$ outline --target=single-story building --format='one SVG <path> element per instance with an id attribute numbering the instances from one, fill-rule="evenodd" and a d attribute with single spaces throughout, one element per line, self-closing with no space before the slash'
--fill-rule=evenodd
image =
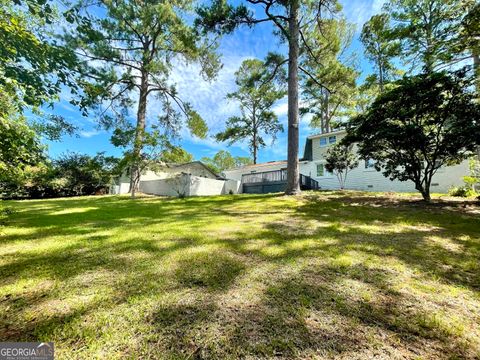
<path id="1" fill-rule="evenodd" d="M 340 141 L 347 134 L 344 129 L 327 133 L 307 136 L 303 157 L 299 162 L 299 167 L 302 187 L 307 188 L 336 189 L 341 188 L 335 175 L 325 170 L 326 154 L 329 147 Z M 225 178 L 241 181 L 241 191 L 249 193 L 260 193 L 282 191 L 286 188 L 286 177 L 287 161 L 274 161 L 265 163 L 244 166 L 224 171 Z M 361 160 L 359 166 L 349 172 L 345 187 L 349 189 L 375 191 L 416 192 L 413 181 L 403 182 L 386 178 L 383 174 L 374 168 L 374 162 L 370 160 L 365 161 Z M 468 174 L 468 160 L 457 165 L 440 168 L 434 176 L 431 185 L 431 192 L 446 193 L 450 187 L 463 185 L 462 177 Z M 314 186 L 307 186 L 303 184 L 312 184 Z M 356 151 L 356 145 L 353 150 Z"/>
<path id="2" fill-rule="evenodd" d="M 239 193 L 240 181 L 234 180 L 227 180 L 216 174 L 213 171 L 200 161 L 193 162 L 178 164 L 173 164 L 161 163 L 155 166 L 155 170 L 146 170 L 141 174 L 139 186 L 139 191 L 148 194 L 167 196 L 187 196 L 216 195 L 234 193 Z M 115 184 L 111 189 L 111 194 L 125 194 L 129 192 L 130 186 L 130 178 L 129 169 L 126 169 L 122 175 L 116 180 Z"/>

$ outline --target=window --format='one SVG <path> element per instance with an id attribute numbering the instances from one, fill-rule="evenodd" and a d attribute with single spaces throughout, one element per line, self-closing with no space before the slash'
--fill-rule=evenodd
<path id="1" fill-rule="evenodd" d="M 327 138 L 320 138 L 320 146 L 322 147 L 327 145 Z"/>
<path id="2" fill-rule="evenodd" d="M 366 159 L 365 162 L 365 169 L 369 169 L 374 168 L 375 162 L 373 159 Z"/>
<path id="3" fill-rule="evenodd" d="M 330 136 L 329 139 L 329 144 L 333 144 L 336 143 L 336 136 Z"/>
<path id="4" fill-rule="evenodd" d="M 317 177 L 325 176 L 324 175 L 324 165 L 322 164 L 317 164 Z"/>

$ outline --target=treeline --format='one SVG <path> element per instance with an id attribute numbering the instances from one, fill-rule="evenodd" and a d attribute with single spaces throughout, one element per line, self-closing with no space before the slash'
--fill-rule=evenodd
<path id="1" fill-rule="evenodd" d="M 108 194 L 111 186 L 117 184 L 118 178 L 128 167 L 124 159 L 99 153 L 93 156 L 83 154 L 67 152 L 54 159 L 49 159 L 45 156 L 35 160 L 32 165 L 23 166 L 21 171 L 10 170 L 0 173 L 0 199 L 16 199 L 29 198 L 33 199 Z M 200 160 L 218 175 L 223 171 L 234 167 L 251 164 L 251 159 L 244 157 L 234 157 L 227 151 L 221 150 L 211 157 L 204 157 Z M 155 164 L 170 163 L 185 163 L 194 161 L 193 155 L 178 147 L 172 146 L 167 150 L 163 151 L 159 158 L 155 161 Z M 0 166 L 6 165 L 0 161 Z"/>
<path id="2" fill-rule="evenodd" d="M 14 177 L 1 177 L 0 186 L 0 196 L 5 199 L 12 198 L 45 198 L 90 195 L 107 194 L 114 179 L 121 172 L 120 163 L 120 159 L 100 153 L 94 156 L 74 153 L 66 153 L 53 160 L 45 160 L 32 166 L 27 166 Z"/>

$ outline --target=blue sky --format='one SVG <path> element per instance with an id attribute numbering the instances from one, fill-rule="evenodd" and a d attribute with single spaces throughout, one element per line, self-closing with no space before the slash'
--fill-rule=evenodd
<path id="1" fill-rule="evenodd" d="M 234 73 L 244 59 L 251 58 L 263 59 L 269 51 L 285 52 L 285 45 L 279 43 L 272 33 L 271 25 L 264 23 L 252 29 L 246 28 L 241 28 L 231 35 L 222 38 L 219 50 L 222 56 L 223 68 L 214 81 L 206 82 L 199 76 L 197 67 L 181 65 L 176 68 L 172 75 L 172 79 L 177 85 L 178 90 L 183 99 L 190 102 L 208 124 L 210 136 L 224 128 L 226 119 L 238 112 L 238 105 L 225 101 L 225 95 L 235 89 L 234 80 Z M 110 134 L 97 128 L 94 116 L 87 118 L 83 117 L 67 100 L 65 95 L 55 107 L 54 112 L 75 123 L 81 129 L 76 137 L 65 136 L 59 142 L 48 142 L 48 151 L 51 157 L 55 157 L 64 152 L 68 151 L 92 154 L 103 151 L 110 155 L 120 156 L 122 151 L 110 144 Z M 344 13 L 348 20 L 356 25 L 357 32 L 349 50 L 358 53 L 358 65 L 363 74 L 371 72 L 371 65 L 363 59 L 361 45 L 358 39 L 358 35 L 364 22 L 368 20 L 372 15 L 380 11 L 384 0 L 342 0 Z M 195 139 L 186 130 L 176 142 L 193 155 L 196 160 L 204 156 L 212 156 L 221 149 L 229 150 L 234 156 L 249 156 L 249 151 L 246 144 L 237 144 L 230 146 L 223 143 L 218 143 L 210 137 L 206 139 Z M 272 145 L 268 144 L 266 148 L 260 150 L 258 162 L 262 162 L 274 160 L 285 159 L 287 150 L 286 132 L 278 135 L 276 142 Z M 286 130 L 287 116 L 286 98 L 277 103 L 273 108 Z M 302 119 L 300 130 L 300 144 L 302 153 L 306 136 L 317 131 L 308 127 L 308 119 Z M 149 105 L 148 110 L 149 116 L 154 116 L 156 112 L 160 110 L 159 104 L 152 101 Z"/>

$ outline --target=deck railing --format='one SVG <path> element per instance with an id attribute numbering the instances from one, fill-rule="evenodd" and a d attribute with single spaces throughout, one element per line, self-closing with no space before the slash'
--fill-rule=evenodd
<path id="1" fill-rule="evenodd" d="M 277 170 L 257 173 L 243 174 L 242 177 L 242 183 L 245 184 L 259 183 L 274 182 L 283 182 L 287 181 L 287 169 Z M 300 184 L 301 188 L 306 189 L 311 189 L 315 190 L 320 189 L 319 182 L 306 175 L 300 174 Z"/>
<path id="2" fill-rule="evenodd" d="M 279 182 L 286 181 L 287 177 L 287 170 L 276 170 L 274 171 L 262 172 L 258 173 L 244 174 L 242 176 L 242 183 L 253 183 L 274 182 Z"/>
<path id="3" fill-rule="evenodd" d="M 315 180 L 308 176 L 306 176 L 302 174 L 300 174 L 300 186 L 306 189 L 318 190 L 320 187 L 318 181 Z"/>

